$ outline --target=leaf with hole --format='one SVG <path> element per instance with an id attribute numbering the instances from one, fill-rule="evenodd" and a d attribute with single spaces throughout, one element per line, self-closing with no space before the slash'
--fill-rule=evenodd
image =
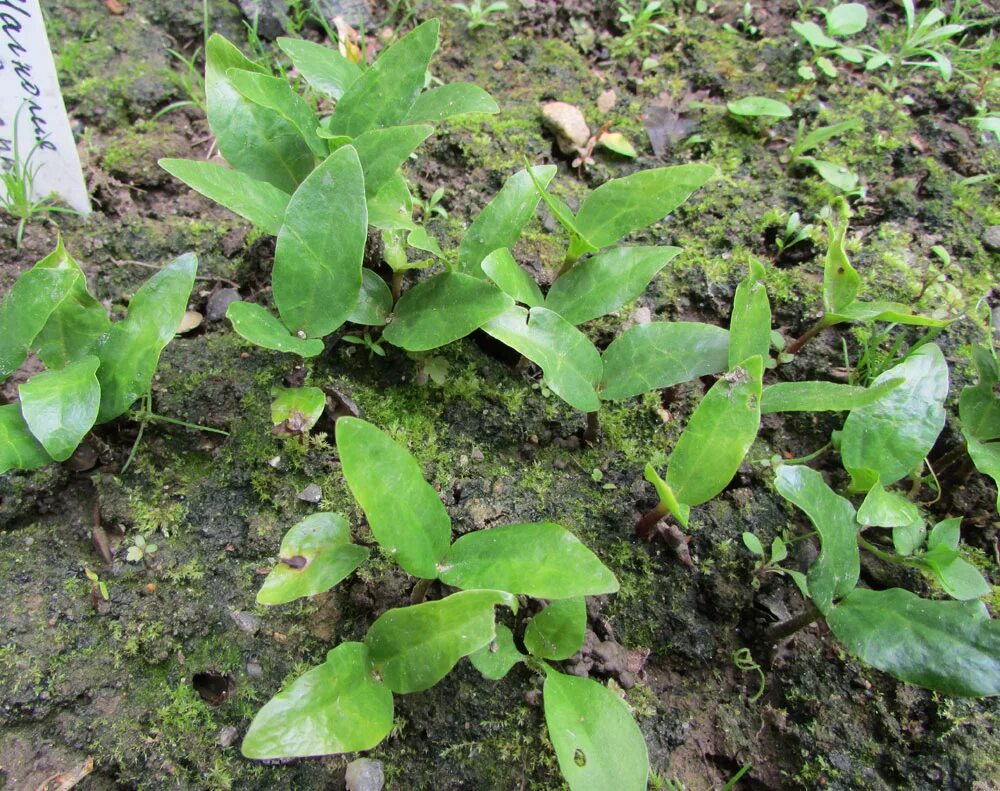
<path id="1" fill-rule="evenodd" d="M 468 655 L 469 660 L 485 679 L 499 680 L 505 677 L 512 667 L 524 658 L 520 651 L 516 648 L 511 629 L 503 624 L 497 624 L 495 638 L 488 644 Z"/>

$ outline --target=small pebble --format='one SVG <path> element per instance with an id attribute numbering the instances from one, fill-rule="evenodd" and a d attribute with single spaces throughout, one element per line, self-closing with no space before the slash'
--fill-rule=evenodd
<path id="1" fill-rule="evenodd" d="M 233 745 L 236 741 L 238 737 L 238 729 L 233 726 L 226 726 L 221 731 L 219 735 L 218 742 L 221 747 L 227 748 Z"/>
<path id="2" fill-rule="evenodd" d="M 236 288 L 224 288 L 214 292 L 207 300 L 205 314 L 206 319 L 210 322 L 217 322 L 222 320 L 225 316 L 229 305 L 234 302 L 242 300 Z"/>
<path id="3" fill-rule="evenodd" d="M 241 611 L 231 611 L 230 616 L 239 628 L 246 633 L 251 635 L 255 634 L 259 631 L 261 624 L 261 618 L 253 614 Z"/>
<path id="4" fill-rule="evenodd" d="M 992 252 L 1000 252 L 1000 225 L 992 225 L 987 228 L 984 233 L 981 240 L 985 248 Z"/>
<path id="5" fill-rule="evenodd" d="M 364 758 L 360 758 L 348 764 L 345 774 L 345 782 L 348 791 L 381 791 L 385 781 L 382 762 Z"/>
<path id="6" fill-rule="evenodd" d="M 319 503 L 322 498 L 322 490 L 317 484 L 310 484 L 298 493 L 298 499 L 311 503 Z"/>
<path id="7" fill-rule="evenodd" d="M 261 678 L 263 675 L 263 668 L 257 661 L 249 661 L 246 666 L 246 673 L 252 678 Z"/>

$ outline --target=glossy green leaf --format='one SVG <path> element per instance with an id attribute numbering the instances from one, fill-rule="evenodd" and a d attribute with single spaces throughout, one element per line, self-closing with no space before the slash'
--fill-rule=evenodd
<path id="1" fill-rule="evenodd" d="M 294 127 L 315 156 L 323 160 L 329 152 L 325 143 L 316 133 L 319 121 L 308 102 L 295 92 L 284 77 L 277 77 L 240 69 L 230 69 L 227 74 L 230 84 L 246 99 L 279 115 Z"/>
<path id="2" fill-rule="evenodd" d="M 378 192 L 378 194 L 368 200 L 368 218 L 369 224 L 384 230 L 414 229 L 416 226 L 412 218 L 412 198 L 405 181 L 399 173 L 395 173 Z"/>
<path id="3" fill-rule="evenodd" d="M 533 656 L 557 661 L 570 658 L 578 652 L 584 643 L 587 621 L 586 601 L 583 597 L 555 600 L 549 604 L 529 622 L 524 635 L 524 646 Z"/>
<path id="4" fill-rule="evenodd" d="M 458 272 L 446 271 L 419 283 L 407 291 L 396 305 L 392 321 L 384 332 L 384 340 L 410 351 L 424 351 L 440 347 L 466 336 L 513 305 L 512 299 L 490 283 Z"/>
<path id="5" fill-rule="evenodd" d="M 394 692 L 402 694 L 422 691 L 431 687 L 443 678 L 460 659 L 490 644 L 495 638 L 495 606 L 502 604 L 516 611 L 517 602 L 514 596 L 500 590 L 471 590 L 455 593 L 441 600 L 390 610 L 379 617 L 368 630 L 365 640 L 370 649 L 373 663 L 387 686 Z"/>
<path id="6" fill-rule="evenodd" d="M 31 346 L 39 358 L 49 368 L 60 368 L 87 355 L 95 353 L 98 345 L 111 326 L 106 309 L 89 291 L 85 274 L 77 262 L 67 254 L 60 237 L 55 250 L 36 264 L 35 269 L 69 270 L 76 273 L 77 277 L 56 302 L 41 331 L 37 333 Z M 3 318 L 0 314 L 0 325 L 5 326 Z"/>
<path id="7" fill-rule="evenodd" d="M 665 480 L 679 502 L 691 506 L 699 505 L 715 497 L 729 484 L 756 438 L 760 423 L 760 403 L 763 363 L 760 357 L 751 357 L 735 368 L 710 388 L 690 418 L 669 458 Z"/>
<path id="8" fill-rule="evenodd" d="M 346 89 L 337 104 L 329 124 L 330 133 L 356 138 L 371 129 L 398 126 L 407 115 L 424 86 L 426 72 L 431 58 L 438 45 L 438 20 L 430 20 L 420 25 L 381 53 L 373 65 Z"/>
<path id="9" fill-rule="evenodd" d="M 44 267 L 39 264 L 19 276 L 0 305 L 0 370 L 0 380 L 4 379 L 20 367 L 26 358 L 30 347 L 45 325 L 53 311 L 71 294 L 81 275 L 68 262 L 65 252 L 58 249 L 46 258 L 58 262 L 56 267 Z"/>
<path id="10" fill-rule="evenodd" d="M 313 596 L 331 589 L 350 574 L 368 558 L 370 549 L 351 543 L 350 527 L 346 519 L 339 514 L 322 512 L 310 515 L 290 528 L 282 540 L 279 552 L 279 561 L 265 579 L 255 599 L 259 604 L 274 605 L 283 604 L 299 598 Z"/>
<path id="11" fill-rule="evenodd" d="M 289 57 L 296 69 L 309 84 L 313 88 L 336 101 L 362 74 L 360 67 L 343 56 L 335 48 L 300 39 L 280 37 L 275 41 L 283 52 Z"/>
<path id="12" fill-rule="evenodd" d="M 903 361 L 874 379 L 873 387 L 892 379 L 902 378 L 904 382 L 876 403 L 851 411 L 844 425 L 840 449 L 845 468 L 852 473 L 855 488 L 861 488 L 865 477 L 859 470 L 868 469 L 878 474 L 883 484 L 887 486 L 899 480 L 920 466 L 925 456 L 930 452 L 945 422 L 944 401 L 947 395 L 949 383 L 948 368 L 941 350 L 934 344 L 924 344 Z"/>
<path id="13" fill-rule="evenodd" d="M 682 251 L 676 247 L 617 247 L 603 253 L 599 253 L 577 264 L 553 283 L 545 299 L 545 307 L 557 313 L 574 325 L 611 313 L 642 294 L 656 274 Z"/>
<path id="14" fill-rule="evenodd" d="M 385 324 L 392 309 L 392 295 L 389 287 L 381 277 L 371 269 L 365 268 L 362 272 L 362 287 L 357 305 L 348 317 L 347 321 L 356 324 L 371 326 L 381 326 Z"/>
<path id="15" fill-rule="evenodd" d="M 861 278 L 850 263 L 845 250 L 845 240 L 848 227 L 848 211 L 844 202 L 838 202 L 834 207 L 834 219 L 827 223 L 829 237 L 827 251 L 825 257 L 823 286 L 825 314 L 829 314 L 841 312 L 853 303 L 861 286 Z"/>
<path id="16" fill-rule="evenodd" d="M 835 636 L 863 661 L 902 680 L 950 695 L 975 697 L 1000 694 L 1000 622 L 991 619 L 981 602 L 928 601 L 900 588 L 876 591 L 858 588 L 827 614 L 827 621 Z"/>
<path id="17" fill-rule="evenodd" d="M 267 234 L 277 235 L 283 221 L 290 195 L 267 182 L 258 180 L 239 171 L 224 167 L 213 162 L 177 159 L 159 159 L 159 166 L 196 191 L 251 222 Z"/>
<path id="18" fill-rule="evenodd" d="M 771 343 L 771 314 L 769 298 L 763 280 L 765 272 L 759 261 L 751 258 L 748 275 L 737 287 L 730 321 L 728 363 L 728 368 L 734 368 L 742 361 L 754 356 L 760 356 L 762 360 L 768 360 Z"/>
<path id="19" fill-rule="evenodd" d="M 850 193 L 859 187 L 859 175 L 845 166 L 829 161 L 803 156 L 798 158 L 798 162 L 811 166 L 821 178 L 843 192 Z"/>
<path id="20" fill-rule="evenodd" d="M 438 564 L 438 576 L 445 584 L 464 589 L 491 588 L 544 599 L 561 599 L 615 592 L 619 586 L 615 577 L 593 552 L 568 531 L 552 522 L 509 525 L 467 533 L 455 541 Z"/>
<path id="21" fill-rule="evenodd" d="M 654 390 L 672 386 L 702 376 L 718 373 L 727 370 L 729 332 L 713 325 L 693 322 L 655 322 L 630 328 L 611 343 L 603 354 L 604 366 L 602 400 L 620 400 Z"/>
<path id="22" fill-rule="evenodd" d="M 367 213 L 361 164 L 354 147 L 346 146 L 332 154 L 312 172 L 291 197 L 277 240 L 272 275 L 274 300 L 283 323 L 294 333 L 303 332 L 310 337 L 323 337 L 341 326 L 357 305 L 362 283 L 362 267 L 367 235 Z"/>
<path id="23" fill-rule="evenodd" d="M 472 113 L 496 114 L 500 110 L 494 99 L 483 89 L 471 83 L 453 83 L 434 88 L 423 93 L 418 96 L 402 123 L 437 123 L 461 115 Z"/>
<path id="24" fill-rule="evenodd" d="M 409 574 L 430 580 L 437 576 L 437 564 L 449 547 L 451 521 L 437 493 L 425 479 L 417 462 L 409 452 L 371 424 L 357 418 L 343 417 L 335 423 L 336 442 L 345 478 L 352 493 L 365 512 L 372 534 L 383 549 Z"/>
<path id="25" fill-rule="evenodd" d="M 601 134 L 596 145 L 612 152 L 631 159 L 635 159 L 638 155 L 637 151 L 630 141 L 621 133 L 617 132 Z"/>
<path id="26" fill-rule="evenodd" d="M 430 125 L 408 125 L 386 128 L 372 129 L 354 139 L 353 144 L 360 160 L 364 176 L 365 195 L 369 197 L 376 195 L 409 157 L 412 152 L 435 130 Z"/>
<path id="27" fill-rule="evenodd" d="M 385 684 L 375 679 L 368 647 L 363 643 L 347 642 L 339 645 L 328 653 L 324 663 L 300 676 L 276 695 L 257 713 L 242 743 L 242 753 L 247 758 L 266 759 L 314 756 L 361 751 L 374 747 L 388 735 L 393 725 L 393 695 Z"/>
<path id="28" fill-rule="evenodd" d="M 543 372 L 546 386 L 575 409 L 587 412 L 597 411 L 601 405 L 596 389 L 601 379 L 603 370 L 600 354 L 587 337 L 559 315 L 545 308 L 533 308 L 529 311 L 515 306 L 482 326 L 484 331 L 514 349 L 539 366 Z"/>
<path id="29" fill-rule="evenodd" d="M 30 430 L 22 415 L 19 404 L 0 405 L 0 475 L 12 469 L 33 470 L 52 462 L 52 460 Z"/>
<path id="30" fill-rule="evenodd" d="M 766 557 L 764 548 L 759 538 L 752 533 L 744 531 L 741 535 L 742 540 L 745 546 L 755 555 L 763 559 Z"/>
<path id="31" fill-rule="evenodd" d="M 252 303 L 237 301 L 228 306 L 226 315 L 237 334 L 254 344 L 263 348 L 295 354 L 305 358 L 317 356 L 323 352 L 324 345 L 321 339 L 304 339 L 291 334 L 281 322 L 263 307 Z"/>
<path id="32" fill-rule="evenodd" d="M 439 258 L 443 258 L 444 255 L 435 237 L 429 234 L 424 226 L 417 226 L 408 233 L 406 240 L 407 245 L 416 249 L 431 253 Z"/>
<path id="33" fill-rule="evenodd" d="M 70 457 L 95 423 L 101 400 L 101 391 L 96 374 L 100 361 L 96 356 L 88 355 L 59 369 L 38 373 L 18 388 L 22 414 L 33 435 L 39 440 L 49 455 L 57 461 L 63 461 Z"/>
<path id="34" fill-rule="evenodd" d="M 491 680 L 499 680 L 505 677 L 512 667 L 524 658 L 521 652 L 516 648 L 510 628 L 502 624 L 496 624 L 496 637 L 488 644 L 469 655 L 469 660 L 480 673 L 484 677 Z"/>
<path id="35" fill-rule="evenodd" d="M 231 82 L 228 71 L 234 69 L 264 74 L 262 67 L 246 59 L 232 43 L 217 33 L 210 37 L 207 47 L 205 82 L 208 121 L 223 156 L 234 168 L 258 180 L 265 181 L 290 195 L 315 166 L 315 156 L 293 125 L 278 114 L 243 97 Z"/>
<path id="36" fill-rule="evenodd" d="M 684 529 L 689 526 L 690 506 L 679 502 L 672 490 L 651 464 L 647 463 L 644 469 L 644 479 L 653 485 L 660 499 L 660 505 L 666 508 L 678 521 Z"/>
<path id="37" fill-rule="evenodd" d="M 534 186 L 527 170 L 521 170 L 508 178 L 501 189 L 483 209 L 469 227 L 459 247 L 459 269 L 462 273 L 480 278 L 485 277 L 480 264 L 490 253 L 499 248 L 513 249 L 525 224 L 533 217 L 540 198 Z M 543 186 L 547 186 L 557 171 L 554 165 L 534 166 L 531 171 Z"/>
<path id="38" fill-rule="evenodd" d="M 787 118 L 792 115 L 791 109 L 783 102 L 765 97 L 757 96 L 752 96 L 726 103 L 727 109 L 734 115 L 744 117 L 762 117 Z"/>
<path id="39" fill-rule="evenodd" d="M 796 140 L 792 147 L 797 155 L 801 155 L 816 148 L 823 143 L 848 131 L 853 131 L 863 127 L 863 122 L 856 118 L 835 124 L 814 129 L 809 132 L 800 140 Z"/>
<path id="40" fill-rule="evenodd" d="M 542 182 L 532 168 L 527 168 L 527 172 L 538 195 L 549 209 L 552 215 L 570 234 L 570 247 L 567 253 L 567 260 L 575 260 L 587 252 L 596 252 L 598 248 L 583 239 L 575 218 L 574 212 L 570 208 L 561 198 L 548 192 L 547 185 Z"/>
<path id="41" fill-rule="evenodd" d="M 505 293 L 518 302 L 528 306 L 528 308 L 541 306 L 545 299 L 537 283 L 516 261 L 507 248 L 500 248 L 489 254 L 482 262 L 481 267 L 488 277 Z"/>
<path id="42" fill-rule="evenodd" d="M 829 613 L 834 599 L 846 596 L 855 588 L 860 574 L 860 556 L 857 544 L 857 537 L 860 527 L 857 523 L 855 509 L 849 501 L 835 493 L 825 482 L 820 473 L 802 465 L 783 465 L 778 469 L 775 481 L 778 492 L 806 514 L 819 533 L 821 546 L 819 555 L 808 571 L 808 586 L 811 598 L 819 610 L 825 614 Z"/>
<path id="43" fill-rule="evenodd" d="M 557 757 L 561 773 L 572 791 L 646 791 L 649 765 L 647 748 L 641 732 L 624 701 L 611 691 L 594 680 L 561 674 L 547 667 L 543 691 L 543 702 L 548 733 Z"/>
<path id="44" fill-rule="evenodd" d="M 793 382 L 780 382 L 763 389 L 761 407 L 762 414 L 785 412 L 847 411 L 875 403 L 904 383 L 902 378 L 887 380 L 870 388 L 819 381 Z"/>
<path id="45" fill-rule="evenodd" d="M 827 36 L 819 26 L 815 22 L 809 21 L 803 23 L 795 21 L 793 21 L 790 26 L 811 45 L 818 48 L 825 49 L 831 49 L 839 46 L 839 42 Z"/>
<path id="46" fill-rule="evenodd" d="M 903 557 L 908 557 L 918 550 L 923 544 L 927 534 L 925 521 L 921 516 L 908 523 L 900 526 L 893 527 L 892 532 L 893 545 L 896 553 Z"/>
<path id="47" fill-rule="evenodd" d="M 709 165 L 687 164 L 639 171 L 627 177 L 609 180 L 585 197 L 576 216 L 576 222 L 586 240 L 597 248 L 605 247 L 633 232 L 646 227 L 662 219 L 685 201 L 695 191 L 706 184 L 715 174 L 715 168 Z"/>
<path id="48" fill-rule="evenodd" d="M 955 517 L 940 521 L 933 528 L 928 537 L 927 542 L 928 550 L 932 550 L 939 545 L 943 545 L 957 551 L 960 539 L 960 528 L 963 517 Z"/>
<path id="49" fill-rule="evenodd" d="M 953 319 L 942 319 L 914 314 L 910 307 L 901 303 L 885 302 L 868 302 L 856 301 L 836 312 L 825 315 L 824 319 L 827 324 L 854 322 L 862 322 L 867 323 L 879 321 L 918 326 L 937 327 L 944 327 L 952 323 Z"/>
<path id="50" fill-rule="evenodd" d="M 992 478 L 999 489 L 996 504 L 997 510 L 1000 511 L 1000 441 L 982 442 L 973 438 L 967 438 L 967 450 L 976 468 L 979 472 Z"/>
<path id="51" fill-rule="evenodd" d="M 989 595 L 992 591 L 991 586 L 976 567 L 962 558 L 957 550 L 943 543 L 939 543 L 919 558 L 919 562 L 935 577 L 945 592 L 954 599 L 966 601 Z"/>
<path id="52" fill-rule="evenodd" d="M 323 390 L 317 387 L 306 386 L 290 387 L 274 386 L 272 390 L 271 419 L 274 427 L 287 422 L 289 430 L 301 433 L 308 432 L 316 423 L 322 414 L 326 404 L 326 396 Z"/>
<path id="53" fill-rule="evenodd" d="M 102 423 L 121 415 L 141 396 L 148 392 L 162 350 L 174 336 L 184 315 L 194 282 L 198 259 L 192 254 L 186 254 L 169 263 L 147 281 L 130 300 L 127 318 L 114 324 L 97 352 L 101 362 L 97 375 L 101 390 L 101 403 L 97 422 Z"/>
<path id="54" fill-rule="evenodd" d="M 970 438 L 985 442 L 1000 438 L 1000 393 L 996 392 L 1000 376 L 997 369 L 997 363 L 990 352 L 984 349 L 976 349 L 975 356 L 978 378 L 977 384 L 964 387 L 960 395 L 959 404 L 959 413 L 963 434 Z"/>
<path id="55" fill-rule="evenodd" d="M 868 492 L 864 501 L 858 511 L 857 518 L 859 523 L 866 526 L 889 527 L 903 527 L 921 520 L 921 515 L 915 503 L 898 492 L 886 490 L 878 481 Z"/>
<path id="56" fill-rule="evenodd" d="M 836 5 L 826 13 L 826 22 L 829 33 L 833 36 L 847 36 L 855 34 L 864 29 L 868 20 L 868 12 L 866 6 L 861 3 L 845 3 Z"/>

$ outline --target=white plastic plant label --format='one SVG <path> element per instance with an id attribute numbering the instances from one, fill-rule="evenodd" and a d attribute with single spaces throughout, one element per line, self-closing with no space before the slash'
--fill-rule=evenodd
<path id="1" fill-rule="evenodd" d="M 89 213 L 91 209 L 77 151 L 65 109 L 38 0 L 0 0 L 0 168 L 6 171 L 14 167 L 15 149 L 22 168 L 31 155 L 30 166 L 34 174 L 32 198 L 42 198 L 54 193 L 77 211 Z"/>

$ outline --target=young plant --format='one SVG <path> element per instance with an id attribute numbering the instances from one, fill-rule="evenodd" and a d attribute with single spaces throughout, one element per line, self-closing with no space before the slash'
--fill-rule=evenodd
<path id="1" fill-rule="evenodd" d="M 633 53 L 641 41 L 660 35 L 666 35 L 670 32 L 663 22 L 668 13 L 661 0 L 639 0 L 637 7 L 631 0 L 618 0 L 618 21 L 626 30 L 625 34 L 615 42 L 613 49 L 614 53 L 623 55 Z"/>
<path id="2" fill-rule="evenodd" d="M 886 84 L 887 89 L 894 90 L 897 86 L 900 67 L 927 68 L 937 72 L 941 79 L 946 82 L 950 80 L 953 70 L 952 64 L 944 49 L 952 38 L 966 30 L 965 24 L 947 23 L 947 15 L 939 7 L 934 7 L 918 18 L 914 0 L 901 0 L 905 14 L 905 32 L 893 35 L 893 39 L 884 50 L 873 46 L 863 45 L 858 48 L 867 54 L 866 71 L 874 71 L 888 66 L 891 75 Z"/>
<path id="3" fill-rule="evenodd" d="M 793 246 L 809 239 L 815 226 L 811 224 L 803 224 L 799 212 L 792 212 L 788 217 L 783 233 L 775 238 L 775 245 L 781 254 Z"/>
<path id="4" fill-rule="evenodd" d="M 22 104 L 15 114 L 10 152 L 0 157 L 0 209 L 18 220 L 15 235 L 15 248 L 20 249 L 25 228 L 28 222 L 38 215 L 49 213 L 80 214 L 76 210 L 58 205 L 55 199 L 48 196 L 39 197 L 36 195 L 35 180 L 41 165 L 32 161 L 45 142 L 45 136 L 37 140 L 24 157 L 18 132 L 18 123 L 20 115 L 26 105 Z"/>
<path id="5" fill-rule="evenodd" d="M 823 281 L 823 315 L 800 338 L 789 345 L 786 351 L 790 354 L 796 354 L 810 340 L 825 329 L 842 323 L 880 321 L 936 328 L 947 326 L 951 320 L 916 315 L 909 306 L 901 303 L 880 301 L 866 302 L 857 299 L 861 286 L 861 278 L 848 259 L 845 247 L 850 212 L 847 202 L 842 198 L 838 198 L 832 203 L 827 224 L 829 238 L 825 261 Z"/>
<path id="6" fill-rule="evenodd" d="M 845 132 L 862 128 L 862 123 L 857 118 L 832 125 L 818 128 L 806 133 L 804 121 L 800 121 L 795 139 L 788 149 L 786 155 L 789 165 L 803 164 L 813 168 L 818 175 L 833 186 L 848 195 L 854 194 L 858 191 L 859 175 L 836 163 L 805 155 L 827 141 Z"/>
<path id="7" fill-rule="evenodd" d="M 258 712 L 241 746 L 244 756 L 265 759 L 326 755 L 371 749 L 387 737 L 393 726 L 393 695 L 424 691 L 438 682 L 465 656 L 487 679 L 500 680 L 519 662 L 543 680 L 543 702 L 548 733 L 566 781 L 574 791 L 597 788 L 646 789 L 649 761 L 643 737 L 622 700 L 599 682 L 560 673 L 557 663 L 573 656 L 583 644 L 587 621 L 585 597 L 615 592 L 619 586 L 613 574 L 569 532 L 552 523 L 516 524 L 468 533 L 451 543 L 451 522 L 436 491 L 423 479 L 418 462 L 403 448 L 372 425 L 356 418 L 343 418 L 336 423 L 336 439 L 347 484 L 366 514 L 373 537 L 383 551 L 416 579 L 412 605 L 387 611 L 372 623 L 362 641 L 341 643 L 328 653 L 325 662 L 291 682 Z M 337 514 L 317 513 L 294 526 L 282 541 L 279 564 L 264 581 L 257 602 L 273 605 L 324 592 L 343 580 L 367 559 L 370 549 L 353 544 L 347 519 Z M 528 598 L 545 599 L 548 604 L 525 624 L 522 609 Z M 497 620 L 497 605 L 520 617 L 513 628 Z M 440 585 L 444 594 L 439 600 L 423 601 L 431 585 Z M 514 630 L 526 652 L 519 650 Z"/>
<path id="8" fill-rule="evenodd" d="M 95 424 L 105 423 L 127 412 L 137 399 L 147 398 L 161 351 L 172 338 L 183 317 L 194 282 L 197 259 L 189 253 L 174 260 L 146 282 L 131 299 L 126 319 L 112 324 L 103 306 L 89 292 L 83 270 L 66 252 L 60 239 L 55 250 L 19 277 L 0 305 L 0 326 L 5 328 L 0 340 L 0 380 L 7 378 L 22 365 L 32 351 L 48 369 L 19 386 L 19 402 L 0 406 L 0 473 L 12 469 L 34 469 L 49 463 L 68 459 Z"/>
<path id="9" fill-rule="evenodd" d="M 858 48 L 844 43 L 839 39 L 859 33 L 866 27 L 868 19 L 867 7 L 860 3 L 846 3 L 833 6 L 830 10 L 823 10 L 825 17 L 825 30 L 813 21 L 791 23 L 793 30 L 807 42 L 813 53 L 812 59 L 799 67 L 798 73 L 801 78 L 807 80 L 816 80 L 815 67 L 832 80 L 838 76 L 837 68 L 827 55 L 834 55 L 852 64 L 861 64 L 865 60 L 863 52 Z"/>
<path id="10" fill-rule="evenodd" d="M 271 281 L 278 318 L 261 306 L 238 302 L 227 313 L 236 331 L 259 346 L 309 357 L 322 352 L 322 339 L 353 317 L 367 318 L 376 307 L 384 286 L 375 275 L 361 271 L 370 220 L 377 228 L 383 205 L 396 208 L 395 197 L 407 188 L 397 172 L 415 148 L 433 132 L 433 123 L 466 113 L 499 111 L 491 97 L 475 85 L 460 83 L 424 90 L 428 65 L 438 45 L 438 24 L 435 19 L 419 26 L 385 50 L 366 71 L 334 50 L 306 41 L 282 38 L 278 43 L 313 90 L 336 103 L 332 114 L 320 119 L 308 100 L 294 91 L 284 78 L 272 76 L 217 34 L 207 43 L 206 82 L 208 120 L 230 169 L 208 162 L 161 160 L 166 171 L 278 238 Z"/>
<path id="11" fill-rule="evenodd" d="M 159 549 L 157 544 L 148 542 L 143 535 L 137 535 L 132 545 L 128 549 L 126 555 L 126 561 L 131 562 L 148 561 L 152 555 L 156 553 Z"/>
<path id="12" fill-rule="evenodd" d="M 461 12 L 467 19 L 467 28 L 470 32 L 483 27 L 495 27 L 496 23 L 488 18 L 493 14 L 502 14 L 510 8 L 506 2 L 493 2 L 488 5 L 484 6 L 482 0 L 470 0 L 469 4 L 457 2 L 451 3 L 451 7 Z"/>

